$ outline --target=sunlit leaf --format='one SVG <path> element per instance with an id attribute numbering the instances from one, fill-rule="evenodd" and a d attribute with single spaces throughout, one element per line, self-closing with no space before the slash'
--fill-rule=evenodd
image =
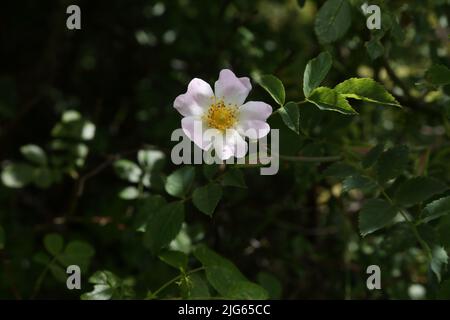
<path id="1" fill-rule="evenodd" d="M 363 237 L 378 230 L 383 228 L 391 223 L 397 214 L 397 210 L 384 200 L 380 199 L 371 199 L 366 201 L 359 215 L 359 228 L 360 232 Z"/>
<path id="2" fill-rule="evenodd" d="M 306 67 L 304 72 L 303 83 L 303 90 L 305 97 L 309 96 L 313 90 L 320 86 L 320 85 L 325 78 L 331 68 L 332 64 L 332 59 L 331 55 L 327 52 L 322 52 L 319 56 L 309 61 Z"/>
<path id="3" fill-rule="evenodd" d="M 314 89 L 307 99 L 310 102 L 317 106 L 320 110 L 336 111 L 345 114 L 353 115 L 351 114 L 358 114 L 350 105 L 344 96 L 340 94 L 336 91 L 332 89 L 325 87 L 319 87 Z"/>
<path id="4" fill-rule="evenodd" d="M 351 23 L 351 7 L 347 0 L 327 0 L 320 9 L 315 20 L 315 32 L 320 42 L 326 44 L 334 42 L 345 35 L 350 27 Z"/>
<path id="5" fill-rule="evenodd" d="M 285 101 L 285 90 L 283 84 L 279 79 L 272 75 L 262 75 L 259 83 L 272 97 L 280 106 L 284 105 Z"/>

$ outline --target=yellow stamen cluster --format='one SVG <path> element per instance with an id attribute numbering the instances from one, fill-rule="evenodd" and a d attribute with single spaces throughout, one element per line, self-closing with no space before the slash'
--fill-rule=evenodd
<path id="1" fill-rule="evenodd" d="M 236 105 L 226 105 L 222 99 L 218 101 L 214 101 L 210 106 L 207 113 L 205 114 L 204 118 L 209 128 L 214 128 L 223 131 L 230 128 L 234 126 L 237 120 L 237 115 L 238 109 Z"/>

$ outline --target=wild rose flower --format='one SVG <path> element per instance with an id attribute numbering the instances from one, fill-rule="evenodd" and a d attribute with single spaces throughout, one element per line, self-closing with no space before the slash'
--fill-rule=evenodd
<path id="1" fill-rule="evenodd" d="M 250 101 L 244 103 L 252 87 L 248 77 L 237 78 L 231 70 L 223 69 L 214 85 L 214 93 L 209 83 L 195 77 L 189 84 L 186 93 L 179 95 L 174 102 L 174 106 L 183 117 L 181 124 L 183 130 L 187 137 L 203 150 L 208 150 L 213 147 L 217 156 L 222 160 L 226 160 L 232 157 L 240 158 L 246 155 L 248 148 L 245 138 L 254 139 L 259 139 L 269 134 L 270 128 L 266 121 L 272 112 L 272 107 L 264 102 Z"/>

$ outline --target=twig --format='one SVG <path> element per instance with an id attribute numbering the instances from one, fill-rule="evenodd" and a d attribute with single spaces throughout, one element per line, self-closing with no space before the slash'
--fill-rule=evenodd
<path id="1" fill-rule="evenodd" d="M 393 81 L 401 88 L 404 93 L 405 97 L 409 100 L 413 100 L 412 96 L 410 95 L 408 87 L 405 84 L 396 74 L 395 72 L 390 65 L 389 61 L 385 58 L 383 60 L 383 65 L 386 70 L 387 73 L 391 79 Z"/>
<path id="2" fill-rule="evenodd" d="M 341 160 L 341 156 L 326 156 L 316 157 L 300 156 L 296 156 L 278 155 L 279 158 L 283 160 L 289 161 L 308 162 L 333 162 Z"/>
<path id="3" fill-rule="evenodd" d="M 385 57 L 383 60 L 383 65 L 388 75 L 391 79 L 397 86 L 401 88 L 404 94 L 404 97 L 400 97 L 395 94 L 395 98 L 399 101 L 401 105 L 409 108 L 415 110 L 423 112 L 432 115 L 436 116 L 440 116 L 441 113 L 437 110 L 428 107 L 424 104 L 419 101 L 416 101 L 420 98 L 415 98 L 411 95 L 407 86 L 397 75 L 390 65 L 389 61 Z"/>
<path id="4" fill-rule="evenodd" d="M 81 177 L 80 176 L 77 188 L 76 196 L 79 197 L 82 195 L 84 189 L 84 185 L 86 181 L 95 176 L 108 167 L 111 163 L 120 158 L 120 156 L 118 155 L 111 155 L 113 156 L 108 156 L 107 160 L 102 163 Z"/>

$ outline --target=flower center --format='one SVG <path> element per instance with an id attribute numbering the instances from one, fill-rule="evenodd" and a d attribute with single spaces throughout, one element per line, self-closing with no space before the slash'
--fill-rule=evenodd
<path id="1" fill-rule="evenodd" d="M 209 127 L 224 131 L 229 128 L 233 127 L 237 120 L 237 110 L 238 112 L 237 106 L 233 105 L 227 105 L 221 100 L 216 102 L 215 102 L 210 106 L 206 115 L 205 114 L 205 119 Z"/>

